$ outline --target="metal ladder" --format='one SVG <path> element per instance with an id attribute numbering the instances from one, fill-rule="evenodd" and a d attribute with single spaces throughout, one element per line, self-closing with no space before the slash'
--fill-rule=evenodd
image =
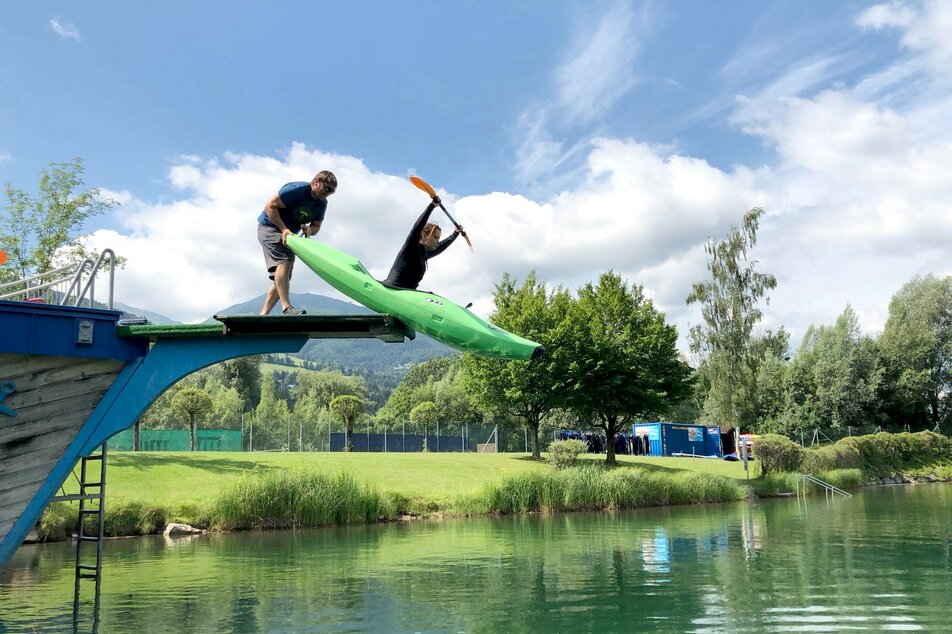
<path id="1" fill-rule="evenodd" d="M 805 498 L 807 489 L 808 483 L 813 483 L 823 488 L 828 501 L 835 498 L 836 494 L 846 498 L 851 498 L 853 495 L 845 491 L 812 475 L 806 474 L 797 474 L 796 482 L 797 488 L 797 493 L 798 499 L 802 494 Z"/>
<path id="2" fill-rule="evenodd" d="M 104 519 L 106 484 L 106 443 L 102 444 L 99 452 L 84 456 L 80 459 L 79 494 L 57 495 L 51 500 L 56 502 L 69 501 L 79 501 L 78 524 L 76 538 L 75 592 L 74 599 L 78 601 L 81 579 L 94 579 L 98 597 L 101 582 L 102 560 L 102 551 L 104 536 Z M 95 563 L 86 563 L 91 559 L 91 555 L 86 555 L 84 545 L 95 545 Z M 97 471 L 89 466 L 90 462 L 99 462 L 98 480 L 93 481 L 89 479 Z M 95 508 L 88 508 L 86 504 L 93 504 Z"/>

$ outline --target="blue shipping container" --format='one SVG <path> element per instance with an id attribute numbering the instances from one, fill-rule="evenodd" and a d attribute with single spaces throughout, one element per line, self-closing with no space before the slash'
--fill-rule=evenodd
<path id="1" fill-rule="evenodd" d="M 632 434 L 648 434 L 651 455 L 660 456 L 671 456 L 675 454 L 681 454 L 703 456 L 721 456 L 719 427 L 709 426 L 682 423 L 654 422 L 652 423 L 632 424 Z"/>

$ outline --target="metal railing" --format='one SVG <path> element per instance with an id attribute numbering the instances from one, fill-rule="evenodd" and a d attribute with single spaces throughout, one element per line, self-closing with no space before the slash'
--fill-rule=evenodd
<path id="1" fill-rule="evenodd" d="M 112 309 L 114 302 L 114 280 L 116 257 L 112 249 L 105 249 L 95 261 L 87 258 L 77 263 L 11 282 L 0 284 L 0 300 L 22 301 L 39 300 L 51 304 L 81 306 L 93 307 L 95 303 L 95 279 L 105 265 L 108 273 L 108 300 L 105 307 Z"/>
<path id="2" fill-rule="evenodd" d="M 851 494 L 837 487 L 814 476 L 807 474 L 798 474 L 796 480 L 798 499 L 801 495 L 805 496 L 807 491 L 807 487 L 809 483 L 814 484 L 823 488 L 826 496 L 827 500 L 833 499 L 837 494 L 846 498 L 852 498 Z"/>

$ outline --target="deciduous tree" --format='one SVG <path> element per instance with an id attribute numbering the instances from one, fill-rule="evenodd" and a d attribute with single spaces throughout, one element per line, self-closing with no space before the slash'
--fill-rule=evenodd
<path id="1" fill-rule="evenodd" d="M 190 432 L 190 451 L 195 451 L 196 447 L 197 424 L 199 420 L 208 417 L 213 410 L 214 406 L 212 399 L 206 391 L 192 387 L 186 387 L 176 393 L 172 399 L 172 409 L 180 416 L 188 421 Z"/>
<path id="2" fill-rule="evenodd" d="M 331 400 L 329 407 L 330 411 L 340 420 L 345 424 L 347 440 L 346 447 L 346 451 L 350 452 L 354 449 L 352 439 L 354 431 L 354 425 L 360 417 L 365 412 L 365 402 L 357 396 L 349 395 L 338 396 Z"/>
<path id="3" fill-rule="evenodd" d="M 83 160 L 78 157 L 69 162 L 51 163 L 49 168 L 41 171 L 37 190 L 35 196 L 8 183 L 4 187 L 8 202 L 0 216 L 0 249 L 5 250 L 9 258 L 8 263 L 0 269 L 0 282 L 35 275 L 83 258 L 86 254 L 82 244 L 83 227 L 87 220 L 101 214 L 115 206 L 115 201 L 101 199 L 98 188 L 83 190 Z"/>
<path id="4" fill-rule="evenodd" d="M 565 401 L 578 418 L 604 431 L 607 441 L 607 462 L 615 463 L 614 436 L 633 422 L 658 416 L 689 395 L 691 370 L 680 358 L 676 348 L 677 332 L 675 327 L 666 323 L 664 314 L 657 310 L 638 285 L 629 285 L 618 275 L 610 271 L 601 276 L 597 285 L 587 284 L 581 289 L 562 328 L 560 339 L 569 359 L 565 375 Z"/>
<path id="5" fill-rule="evenodd" d="M 466 354 L 463 359 L 465 389 L 480 406 L 498 415 L 518 417 L 529 431 L 532 441 L 532 457 L 540 458 L 539 430 L 542 419 L 561 403 L 567 355 L 561 346 L 559 327 L 566 318 L 572 301 L 569 293 L 560 287 L 552 290 L 537 280 L 534 270 L 521 285 L 506 273 L 494 291 L 495 309 L 489 320 L 499 327 L 542 344 L 547 349 L 547 355 L 541 359 L 529 361 L 507 361 Z"/>
<path id="6" fill-rule="evenodd" d="M 741 227 L 733 226 L 726 239 L 718 242 L 708 241 L 704 250 L 712 257 L 707 267 L 711 275 L 710 281 L 695 283 L 687 299 L 687 304 L 700 303 L 704 325 L 696 325 L 690 332 L 691 349 L 702 360 L 708 390 L 705 401 L 705 416 L 712 422 L 749 429 L 756 423 L 756 375 L 764 353 L 753 345 L 753 329 L 763 316 L 759 307 L 760 301 L 769 301 L 767 292 L 777 286 L 775 276 L 756 271 L 756 260 L 749 260 L 749 252 L 756 244 L 759 221 L 764 212 L 758 207 L 746 212 Z"/>
<path id="7" fill-rule="evenodd" d="M 901 288 L 892 299 L 889 306 L 889 314 L 880 343 L 887 374 L 885 397 L 891 418 L 898 424 L 907 424 L 914 428 L 930 428 L 948 424 L 952 415 L 952 276 L 940 277 L 928 275 L 915 277 Z"/>

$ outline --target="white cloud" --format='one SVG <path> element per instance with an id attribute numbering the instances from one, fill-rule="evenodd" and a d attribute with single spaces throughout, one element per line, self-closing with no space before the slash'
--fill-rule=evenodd
<path id="1" fill-rule="evenodd" d="M 895 1 L 874 6 L 861 13 L 857 18 L 857 23 L 860 27 L 876 30 L 895 28 L 902 32 L 901 44 L 914 52 L 925 52 L 927 60 L 935 71 L 942 74 L 947 74 L 948 65 L 952 60 L 952 40 L 949 36 L 952 31 L 952 4 L 946 0 L 926 0 L 920 4 L 907 3 Z"/>
<path id="2" fill-rule="evenodd" d="M 74 24 L 66 22 L 61 22 L 58 17 L 55 17 L 50 20 L 50 26 L 55 33 L 62 38 L 67 39 L 72 39 L 77 41 L 81 40 L 80 32 Z"/>
<path id="3" fill-rule="evenodd" d="M 112 201 L 120 205 L 125 205 L 129 203 L 133 200 L 133 196 L 128 190 L 116 191 L 104 188 L 99 188 L 99 196 L 100 200 L 108 201 Z"/>
<path id="4" fill-rule="evenodd" d="M 0 164 L 4 163 L 5 162 L 11 161 L 13 157 L 12 156 L 9 152 L 4 151 L 0 151 Z"/>
<path id="5" fill-rule="evenodd" d="M 578 140 L 580 128 L 590 127 L 615 106 L 620 99 L 630 92 L 637 81 L 635 62 L 650 26 L 650 17 L 646 8 L 636 15 L 629 6 L 618 4 L 604 13 L 594 25 L 585 26 L 576 36 L 554 73 L 554 95 L 543 104 L 526 107 L 516 122 L 515 134 L 518 139 L 515 160 L 515 170 L 524 183 L 533 183 L 561 170 L 559 179 L 565 181 L 565 166 L 578 159 L 588 146 L 587 140 Z M 571 170 L 578 170 L 577 163 Z"/>
<path id="6" fill-rule="evenodd" d="M 563 116 L 570 122 L 588 122 L 605 113 L 635 84 L 636 77 L 634 63 L 641 46 L 636 17 L 627 6 L 619 5 L 602 16 L 594 30 L 584 34 L 570 52 L 556 74 L 559 106 Z"/>

